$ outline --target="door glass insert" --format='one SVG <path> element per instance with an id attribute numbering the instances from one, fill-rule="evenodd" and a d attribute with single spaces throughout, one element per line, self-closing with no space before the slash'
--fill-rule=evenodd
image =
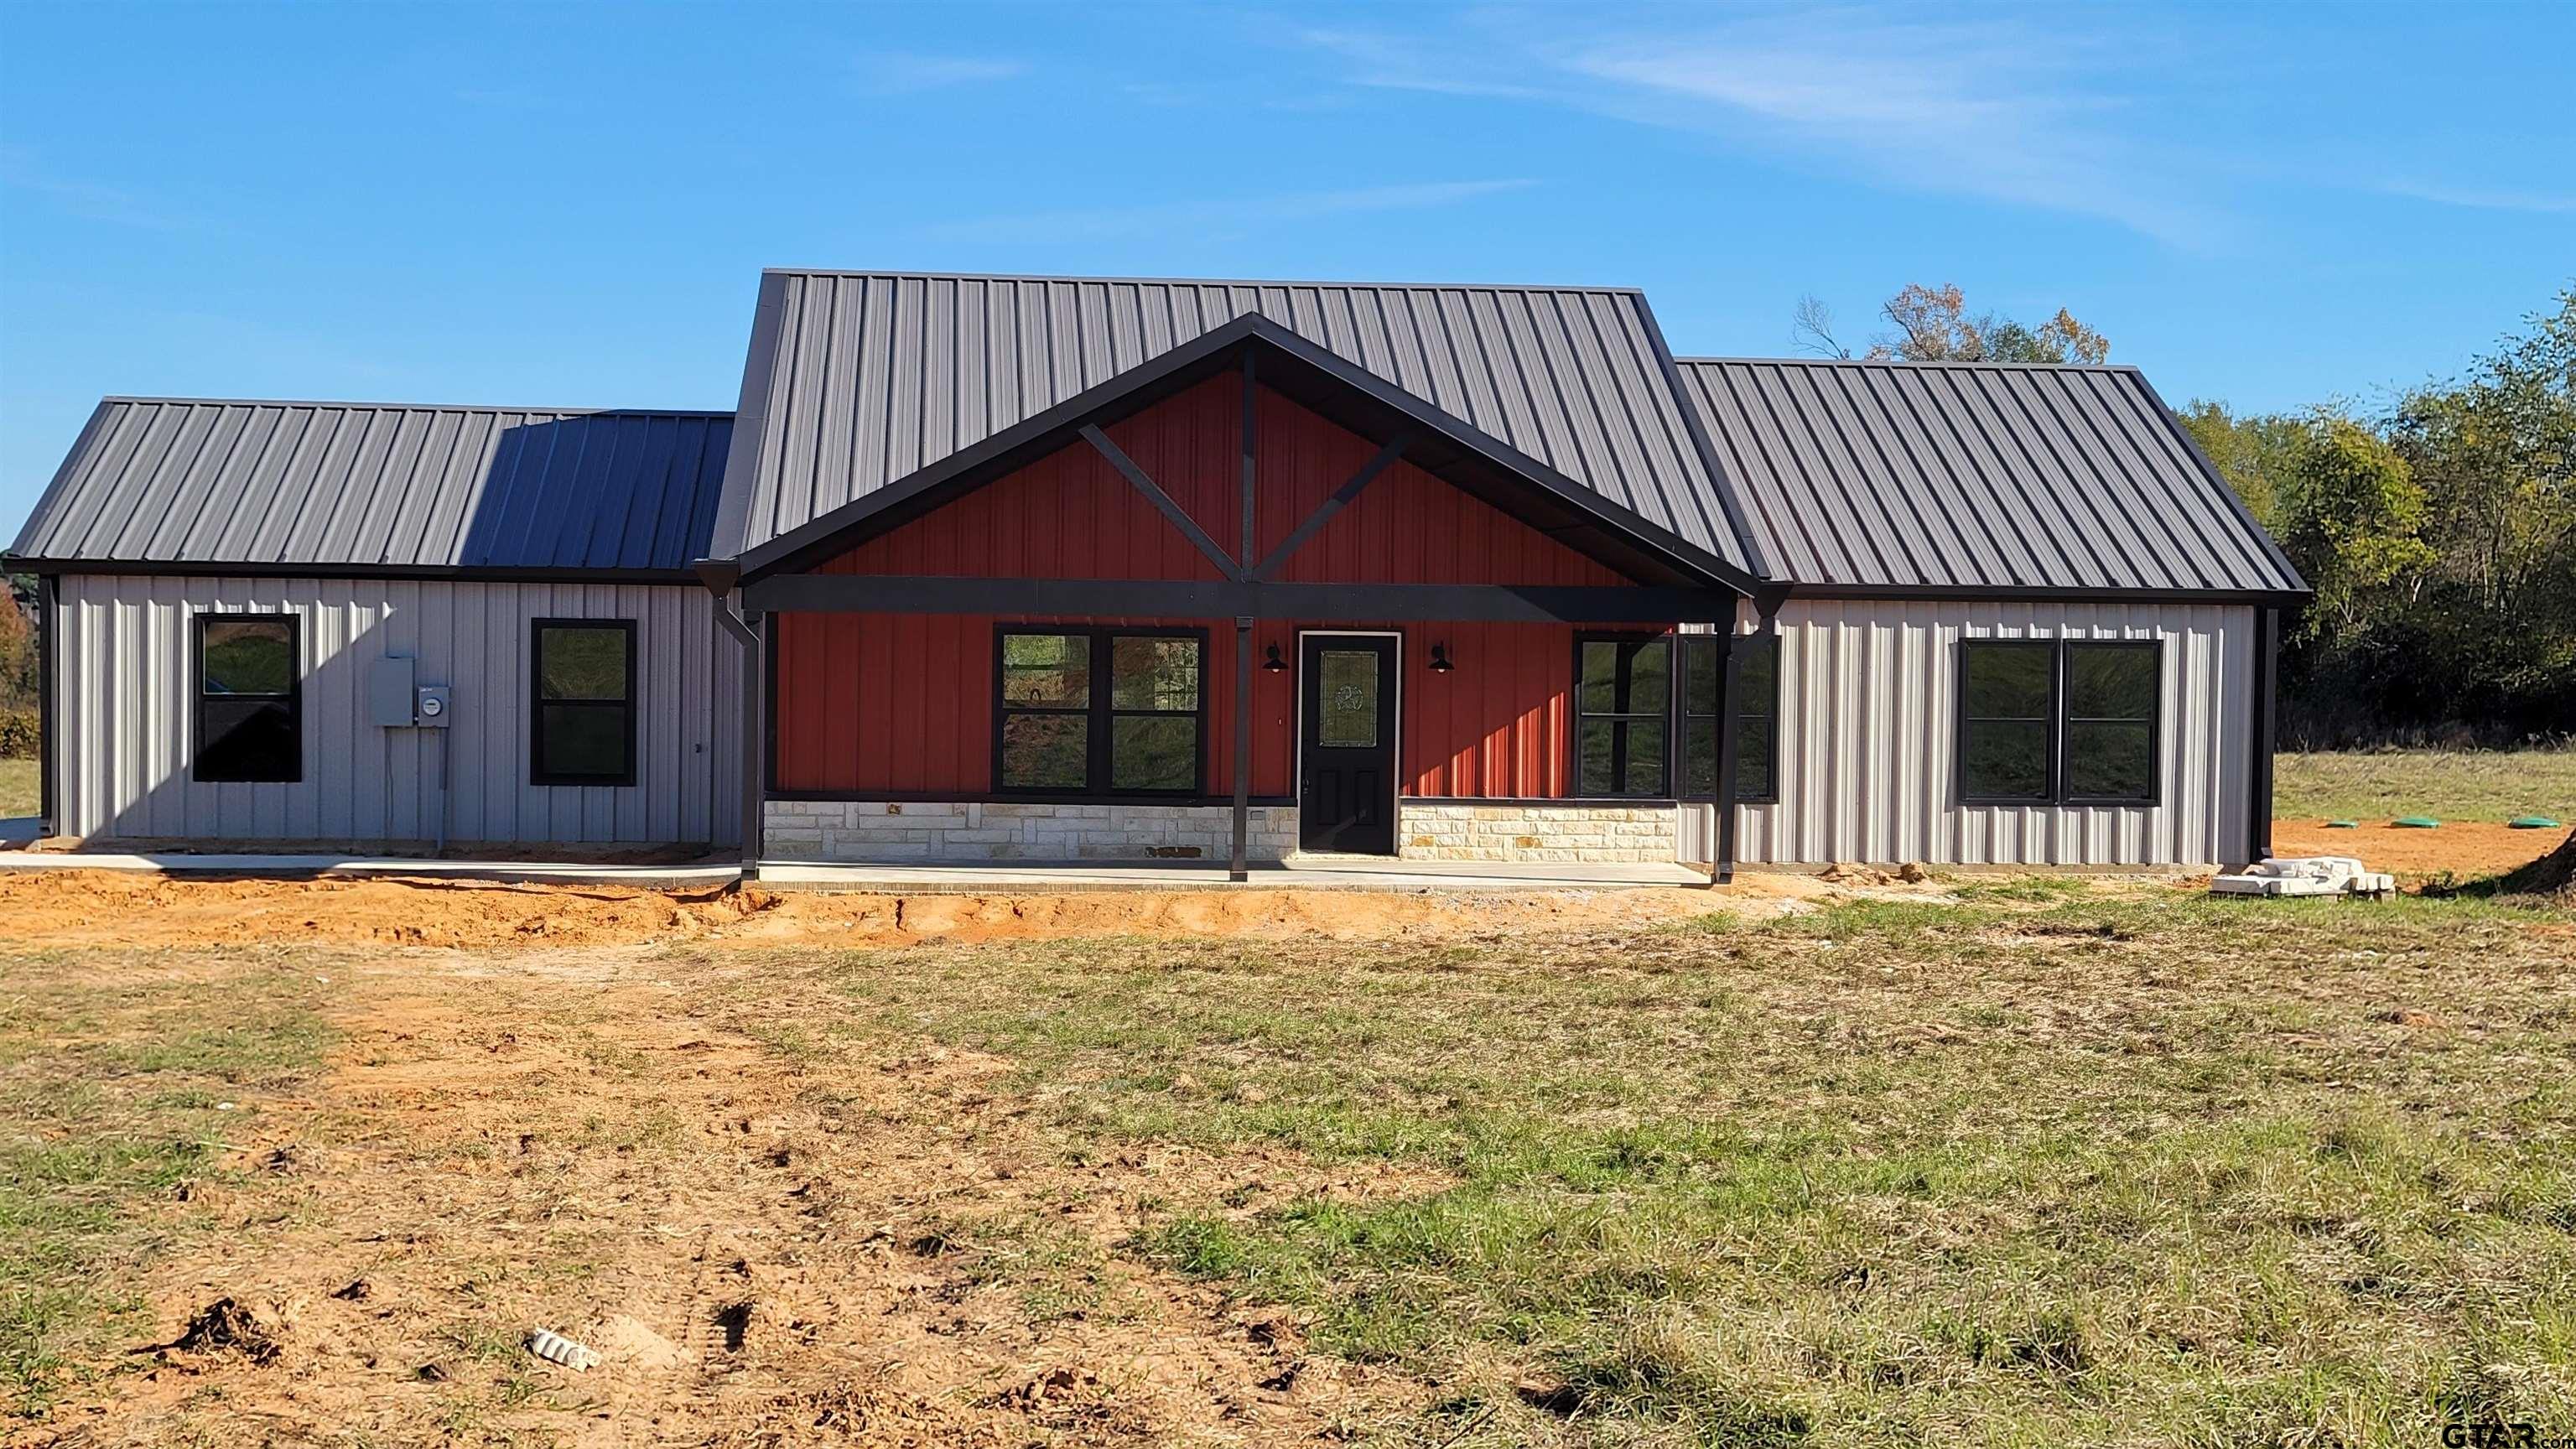
<path id="1" fill-rule="evenodd" d="M 1379 742 L 1380 655 L 1376 651 L 1326 650 L 1319 651 L 1318 671 L 1319 713 L 1316 743 L 1325 748 L 1375 748 Z"/>

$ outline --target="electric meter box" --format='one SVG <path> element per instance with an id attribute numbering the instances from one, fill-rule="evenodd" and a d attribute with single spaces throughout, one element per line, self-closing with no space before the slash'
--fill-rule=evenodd
<path id="1" fill-rule="evenodd" d="M 452 704 L 449 687 L 442 685 L 417 686 L 414 724 L 424 728 L 444 728 L 449 725 L 452 712 Z"/>
<path id="2" fill-rule="evenodd" d="M 372 662 L 368 676 L 367 701 L 370 723 L 382 727 L 411 727 L 415 722 L 415 660 L 409 657 L 385 657 Z"/>

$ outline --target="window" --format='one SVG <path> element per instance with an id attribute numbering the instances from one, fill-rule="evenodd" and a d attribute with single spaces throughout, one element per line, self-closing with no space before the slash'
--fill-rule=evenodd
<path id="1" fill-rule="evenodd" d="M 1193 795 L 1201 792 L 1205 718 L 1202 667 L 1204 635 L 1198 632 L 1034 631 L 1005 628 L 998 634 L 995 784 L 999 792 L 1110 795 Z"/>
<path id="2" fill-rule="evenodd" d="M 301 781 L 300 657 L 297 619 L 283 615 L 207 614 L 196 616 L 198 680 L 196 753 L 193 774 L 199 782 L 297 782 Z"/>
<path id="3" fill-rule="evenodd" d="M 2160 646 L 2153 641 L 2095 642 L 2070 641 L 2065 647 L 2066 711 L 2064 799 L 2074 803 L 2153 803 L 2157 794 L 2156 720 L 2160 695 Z"/>
<path id="4" fill-rule="evenodd" d="M 1576 742 L 1577 794 L 1585 797 L 1665 795 L 1668 754 L 1670 647 L 1665 638 L 1577 636 Z"/>
<path id="5" fill-rule="evenodd" d="M 1960 797 L 1965 804 L 2039 803 L 2152 804 L 2156 797 L 2161 646 L 2153 641 L 1970 640 L 1962 642 L 1959 733 Z"/>
<path id="6" fill-rule="evenodd" d="M 635 631 L 632 620 L 541 619 L 534 621 L 531 752 L 531 782 L 540 785 L 632 785 L 635 781 L 636 719 L 634 705 Z"/>
<path id="7" fill-rule="evenodd" d="M 1775 802 L 1778 687 L 1778 635 L 1737 636 L 1738 695 L 1734 712 L 1738 738 L 1736 799 L 1745 803 Z M 1684 785 L 1687 799 L 1717 799 L 1719 780 L 1719 700 L 1724 687 L 1719 635 L 1683 635 L 1685 667 L 1684 696 Z"/>

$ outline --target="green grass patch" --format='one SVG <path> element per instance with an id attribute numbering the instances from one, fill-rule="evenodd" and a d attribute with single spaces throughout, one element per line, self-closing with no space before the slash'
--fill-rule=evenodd
<path id="1" fill-rule="evenodd" d="M 41 779 L 40 762 L 32 759 L 0 759 L 0 818 L 15 818 L 35 815 L 41 807 Z"/>
<path id="2" fill-rule="evenodd" d="M 0 956 L 0 1391 L 17 1413 L 40 1411 L 143 1306 L 131 1284 L 158 1243 L 193 1229 L 177 1199 L 181 1184 L 204 1179 L 265 1094 L 313 1066 L 328 1038 L 310 1004 L 311 977 L 280 971 L 252 971 L 211 981 L 168 979 L 144 956 L 128 958 L 124 973 L 70 970 L 61 956 Z"/>
<path id="3" fill-rule="evenodd" d="M 1123 940 L 779 959 L 763 990 L 829 991 L 840 1007 L 802 1048 L 892 1053 L 920 1035 L 1002 1057 L 1070 1155 L 1095 1161 L 1138 1144 L 1274 1150 L 1427 1169 L 1440 1187 L 1378 1198 L 1298 1197 L 1247 1216 L 1198 1202 L 1152 1210 L 1127 1252 L 1248 1300 L 1299 1305 L 1324 1349 L 1443 1386 L 1417 1430 L 1435 1442 L 1730 1443 L 2435 1442 L 2445 1416 L 2490 1413 L 2576 1433 L 2576 993 L 2568 916 L 2490 901 L 2290 902 L 2089 899 L 2053 882 L 1971 883 L 1960 902 L 1860 901 L 1774 921 L 1452 947 Z"/>
<path id="4" fill-rule="evenodd" d="M 2533 814 L 2576 820 L 2576 746 L 2544 749 L 2477 751 L 2409 750 L 2279 754 L 2275 761 L 2275 812 L 2280 819 L 2296 821 L 2348 818 L 2370 823 L 2419 814 L 2449 821 L 2498 822 Z"/>

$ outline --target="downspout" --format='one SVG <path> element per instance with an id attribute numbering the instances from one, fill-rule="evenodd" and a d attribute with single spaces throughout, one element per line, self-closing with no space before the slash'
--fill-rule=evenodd
<path id="1" fill-rule="evenodd" d="M 1712 886 L 1731 883 L 1737 861 L 1739 803 L 1737 799 L 1740 756 L 1740 710 L 1741 636 L 1732 617 L 1723 624 L 1723 682 L 1720 729 L 1720 778 L 1718 786 L 1716 859 L 1712 862 Z M 1778 612 L 1788 596 L 1785 585 L 1761 590 L 1752 600 L 1758 611 L 1756 638 L 1769 638 Z M 1773 770 L 1776 783 L 1779 768 L 1777 729 L 1775 725 Z"/>
<path id="2" fill-rule="evenodd" d="M 739 566 L 730 561 L 700 561 L 694 568 L 714 596 L 713 614 L 721 631 L 733 637 L 740 649 L 741 692 L 738 749 L 740 772 L 740 857 L 743 882 L 756 881 L 762 852 L 764 777 L 763 709 L 766 691 L 763 616 L 757 612 L 738 612 L 731 597 L 739 580 Z"/>

